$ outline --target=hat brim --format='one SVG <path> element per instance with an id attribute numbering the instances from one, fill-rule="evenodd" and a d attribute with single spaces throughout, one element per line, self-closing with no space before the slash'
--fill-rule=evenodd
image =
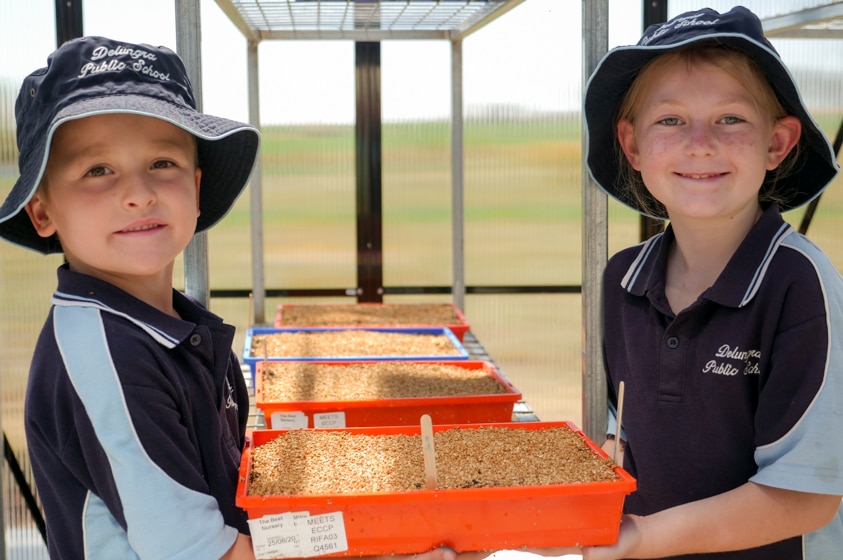
<path id="1" fill-rule="evenodd" d="M 48 130 L 33 147 L 33 155 L 21 164 L 20 176 L 0 209 L 0 230 L 8 241 L 45 254 L 62 252 L 61 245 L 55 235 L 45 238 L 38 235 L 24 209 L 36 191 L 45 171 L 52 137 L 59 126 L 68 121 L 96 115 L 113 114 L 133 114 L 160 119 L 179 127 L 194 135 L 197 140 L 199 165 L 202 170 L 200 193 L 200 215 L 197 220 L 196 233 L 205 231 L 224 217 L 245 188 L 256 161 L 260 143 L 260 135 L 256 128 L 243 123 L 202 113 L 158 99 L 140 95 L 106 95 L 101 97 L 87 98 L 64 108 L 56 114 Z"/>
<path id="2" fill-rule="evenodd" d="M 792 76 L 775 52 L 743 34 L 724 33 L 705 35 L 665 46 L 639 45 L 614 48 L 602 59 L 587 83 L 584 103 L 587 137 L 587 166 L 590 176 L 603 191 L 623 204 L 641 213 L 645 213 L 627 193 L 619 174 L 620 166 L 619 157 L 624 157 L 616 148 L 616 123 L 620 104 L 640 70 L 650 61 L 661 54 L 686 48 L 697 43 L 713 43 L 723 45 L 745 53 L 759 65 L 788 113 L 799 118 L 803 126 L 804 149 L 800 150 L 797 166 L 799 173 L 778 179 L 776 190 L 790 194 L 788 201 L 780 206 L 782 210 L 789 210 L 800 206 L 817 197 L 840 170 L 831 144 L 805 107 Z M 662 220 L 668 216 L 651 216 Z"/>

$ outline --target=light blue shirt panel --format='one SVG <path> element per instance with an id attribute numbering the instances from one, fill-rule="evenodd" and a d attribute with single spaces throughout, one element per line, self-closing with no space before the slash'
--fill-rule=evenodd
<path id="1" fill-rule="evenodd" d="M 610 401 L 608 404 L 607 431 L 607 435 L 611 434 L 617 436 L 617 412 L 615 407 Z M 622 425 L 621 427 L 620 434 L 620 438 L 625 441 L 627 441 L 626 433 Z"/>
<path id="2" fill-rule="evenodd" d="M 843 279 L 825 255 L 803 236 L 790 235 L 784 244 L 802 252 L 817 268 L 827 302 L 829 345 L 824 383 L 803 418 L 781 439 L 756 450 L 755 457 L 759 468 L 752 480 L 760 484 L 802 491 L 843 495 L 843 438 L 839 437 L 840 427 L 843 423 Z"/>
<path id="3" fill-rule="evenodd" d="M 85 558 L 108 558 L 130 560 L 139 559 L 138 555 L 131 548 L 126 537 L 126 533 L 109 511 L 106 505 L 96 494 L 89 491 L 84 514 Z"/>
<path id="4" fill-rule="evenodd" d="M 118 377 L 111 359 L 99 310 L 87 307 L 56 307 L 54 311 L 55 335 L 70 378 L 87 412 L 97 436 L 110 462 L 115 483 L 119 492 L 128 528 L 128 535 L 111 515 L 103 516 L 101 499 L 89 512 L 85 521 L 86 541 L 89 545 L 107 543 L 109 547 L 117 547 L 117 541 L 122 538 L 125 544 L 123 550 L 134 550 L 140 558 L 159 558 L 193 560 L 197 558 L 219 558 L 231 547 L 237 536 L 237 530 L 224 524 L 223 518 L 213 497 L 187 488 L 177 483 L 149 458 L 135 433 Z M 87 554 L 95 558 L 103 558 L 100 550 L 88 549 Z"/>
<path id="5" fill-rule="evenodd" d="M 825 380 L 817 396 L 800 422 L 780 440 L 756 449 L 755 458 L 759 468 L 752 481 L 764 485 L 807 492 L 843 495 L 843 439 L 839 434 L 843 419 L 843 280 L 837 270 L 820 249 L 803 236 L 791 234 L 783 244 L 803 253 L 817 268 L 827 302 L 828 329 L 830 341 Z M 805 560 L 828 560 L 840 558 L 843 541 L 843 507 L 833 521 L 823 529 L 804 535 Z"/>

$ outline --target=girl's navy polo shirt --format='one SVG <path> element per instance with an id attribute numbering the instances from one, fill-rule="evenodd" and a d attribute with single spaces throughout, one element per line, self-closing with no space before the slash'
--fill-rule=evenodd
<path id="1" fill-rule="evenodd" d="M 111 285 L 62 267 L 58 270 L 59 281 L 52 308 L 36 346 L 26 397 L 25 428 L 36 485 L 44 508 L 51 558 L 133 558 L 137 557 L 218 558 L 230 548 L 239 532 L 248 533 L 245 513 L 235 506 L 236 484 L 248 413 L 248 395 L 240 367 L 232 349 L 234 328 L 174 290 L 174 305 L 181 319 L 168 316 Z"/>
<path id="2" fill-rule="evenodd" d="M 610 406 L 614 408 L 620 380 L 625 382 L 623 430 L 627 442 L 623 466 L 638 479 L 638 490 L 626 499 L 626 512 L 644 515 L 725 492 L 751 480 L 761 484 L 806 492 L 843 494 L 843 438 L 839 438 L 843 409 L 843 333 L 843 281 L 831 262 L 818 248 L 788 225 L 774 206 L 765 211 L 715 283 L 695 303 L 674 315 L 664 295 L 664 274 L 668 247 L 674 242 L 671 228 L 642 244 L 622 251 L 611 259 L 604 274 L 604 358 L 609 382 Z M 752 551 L 730 553 L 716 558 L 743 559 L 757 558 L 802 559 L 802 537 Z M 820 541 L 838 553 L 843 549 L 843 520 L 839 514 L 835 524 L 805 538 L 806 551 Z"/>

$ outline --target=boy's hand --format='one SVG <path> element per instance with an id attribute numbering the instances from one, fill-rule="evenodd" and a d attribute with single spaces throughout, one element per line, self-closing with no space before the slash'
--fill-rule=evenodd
<path id="1" fill-rule="evenodd" d="M 408 555 L 388 555 L 369 557 L 372 560 L 457 560 L 457 554 L 453 549 L 446 547 L 441 547 L 427 552 Z"/>

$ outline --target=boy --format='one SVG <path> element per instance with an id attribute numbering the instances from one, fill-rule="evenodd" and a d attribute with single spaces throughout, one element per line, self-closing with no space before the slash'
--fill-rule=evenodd
<path id="1" fill-rule="evenodd" d="M 253 558 L 245 513 L 235 506 L 235 489 L 248 412 L 248 393 L 232 347 L 234 328 L 172 288 L 173 263 L 195 232 L 206 231 L 226 214 L 245 186 L 258 153 L 259 133 L 252 126 L 198 113 L 183 62 L 168 48 L 123 43 L 102 37 L 87 37 L 66 43 L 50 56 L 46 66 L 25 78 L 16 106 L 21 175 L 0 210 L 0 235 L 11 242 L 42 253 L 63 252 L 67 263 L 58 269 L 58 288 L 34 353 L 25 406 L 25 430 L 36 483 L 45 512 L 51 558 Z"/>
<path id="2" fill-rule="evenodd" d="M 245 382 L 232 346 L 234 328 L 172 288 L 173 262 L 195 233 L 208 229 L 226 214 L 247 183 L 258 151 L 259 133 L 249 125 L 198 113 L 183 63 L 169 48 L 123 43 L 101 37 L 86 37 L 66 43 L 49 57 L 47 66 L 25 78 L 16 107 L 21 176 L 0 209 L 0 237 L 43 254 L 63 252 L 67 263 L 59 268 L 52 309 L 37 343 L 27 390 L 25 424 L 29 454 L 47 522 L 48 544 L 52 558 L 130 559 L 137 558 L 254 560 L 245 512 L 234 505 L 249 405 Z M 413 556 L 416 560 L 455 560 L 456 552 L 444 547 Z M 409 556 L 389 556 L 390 560 L 411 560 Z"/>

